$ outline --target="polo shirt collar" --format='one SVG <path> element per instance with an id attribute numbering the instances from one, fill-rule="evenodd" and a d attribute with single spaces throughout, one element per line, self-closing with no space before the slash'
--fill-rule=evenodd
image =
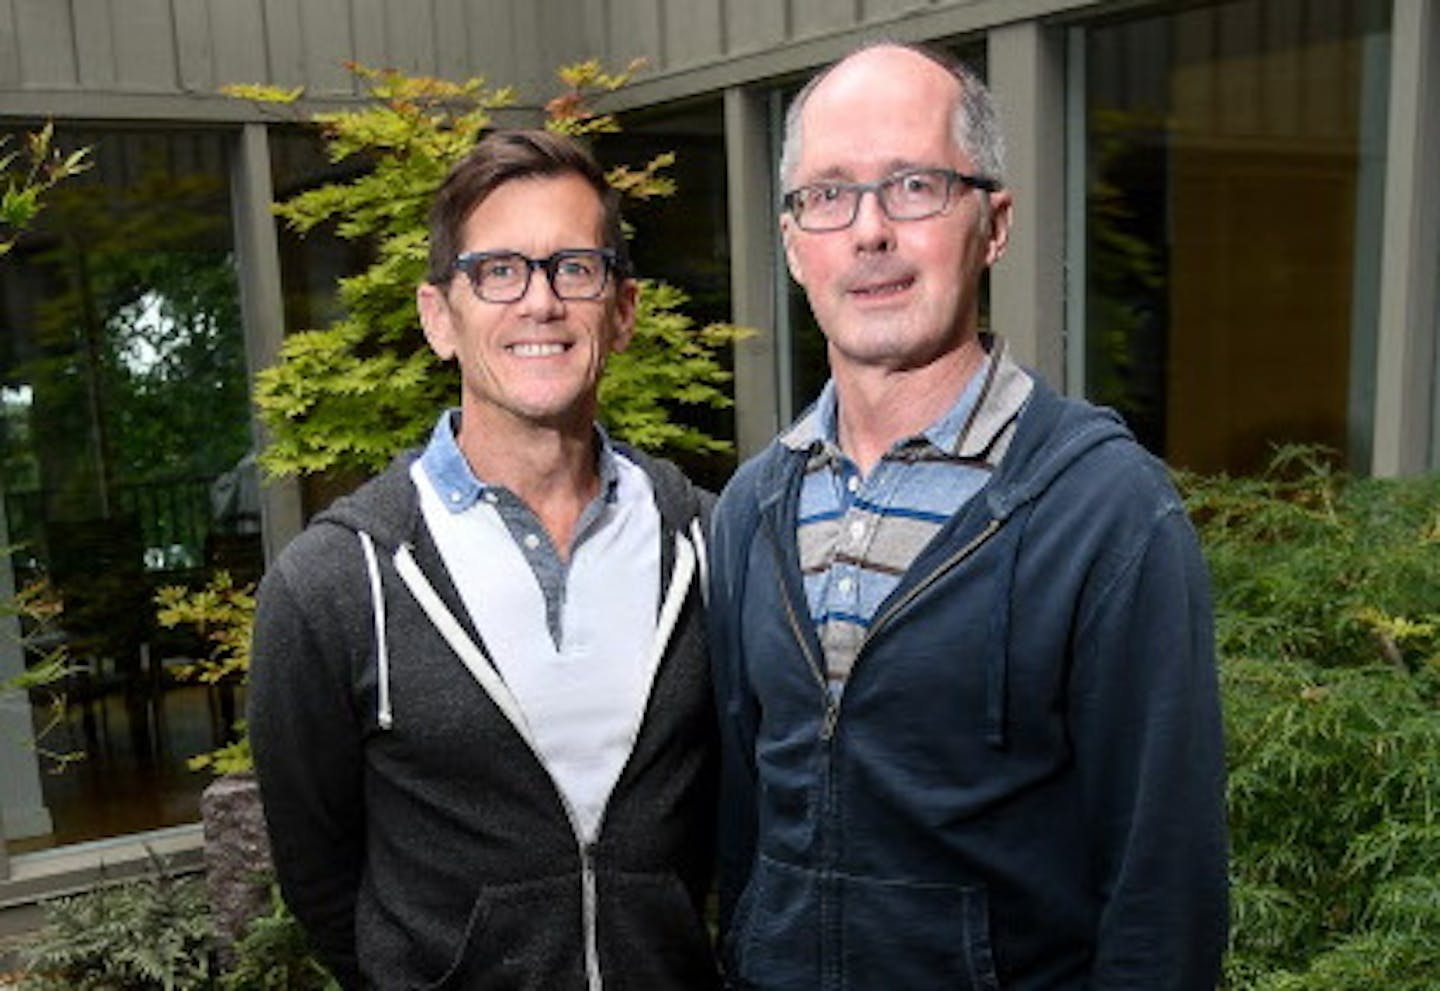
<path id="1" fill-rule="evenodd" d="M 987 356 L 951 408 L 921 434 L 898 443 L 896 447 L 917 441 L 932 445 L 939 450 L 961 458 L 978 458 L 1019 413 L 1033 388 L 1033 380 L 1010 357 L 1003 341 L 989 332 L 980 336 Z M 827 381 L 816 401 L 779 439 L 783 445 L 796 452 L 809 451 L 813 457 L 829 459 L 839 455 L 837 418 L 838 408 L 834 378 Z"/>
<path id="2" fill-rule="evenodd" d="M 449 512 L 461 513 L 469 509 L 489 491 L 499 491 L 502 487 L 485 483 L 475 475 L 458 444 L 458 432 L 461 414 L 457 407 L 442 412 L 419 460 L 422 469 Z M 601 491 L 606 502 L 615 501 L 619 477 L 614 448 L 603 428 L 598 423 L 594 427 L 596 433 Z"/>

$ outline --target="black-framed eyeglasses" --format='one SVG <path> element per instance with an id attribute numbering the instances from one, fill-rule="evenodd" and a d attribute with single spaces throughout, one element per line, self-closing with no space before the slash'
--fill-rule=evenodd
<path id="1" fill-rule="evenodd" d="M 457 257 L 452 268 L 465 274 L 478 298 L 490 303 L 510 303 L 521 299 L 528 290 L 533 272 L 542 268 L 555 296 L 562 300 L 592 300 L 602 295 L 617 264 L 616 251 L 608 248 L 575 248 L 559 250 L 544 258 L 533 258 L 516 251 L 500 250 L 468 252 Z"/>
<path id="2" fill-rule="evenodd" d="M 861 200 L 866 192 L 874 192 L 885 215 L 893 221 L 922 220 L 945 212 L 949 208 L 956 185 L 994 193 L 1002 187 L 998 180 L 986 176 L 965 174 L 950 169 L 908 169 L 873 182 L 857 183 L 835 181 L 819 182 L 799 187 L 783 195 L 783 204 L 799 228 L 808 232 L 836 231 L 849 227 L 857 217 Z"/>

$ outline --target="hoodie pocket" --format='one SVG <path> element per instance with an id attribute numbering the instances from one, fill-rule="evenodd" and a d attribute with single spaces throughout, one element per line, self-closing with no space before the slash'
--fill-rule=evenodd
<path id="1" fill-rule="evenodd" d="M 672 873 L 613 873 L 602 873 L 599 879 L 600 902 L 599 906 L 600 960 L 606 988 L 646 991 L 702 991 L 718 987 L 718 979 L 710 935 L 700 912 L 679 877 Z"/>
<path id="2" fill-rule="evenodd" d="M 820 901 L 822 887 L 813 871 L 788 865 L 760 856 L 737 906 L 737 911 L 726 950 L 727 974 L 735 986 L 742 989 L 763 988 L 821 988 L 820 949 L 822 911 Z"/>
<path id="3" fill-rule="evenodd" d="M 582 986 L 584 978 L 583 945 L 581 929 L 581 881 L 577 874 L 515 884 L 487 887 L 476 897 L 462 937 L 447 968 L 437 980 L 420 986 L 423 991 L 550 991 L 558 987 Z"/>
<path id="4" fill-rule="evenodd" d="M 945 988 L 973 991 L 1001 991 L 991 943 L 987 895 L 981 887 L 842 876 L 839 884 L 842 918 L 842 967 L 848 987 L 922 991 Z"/>

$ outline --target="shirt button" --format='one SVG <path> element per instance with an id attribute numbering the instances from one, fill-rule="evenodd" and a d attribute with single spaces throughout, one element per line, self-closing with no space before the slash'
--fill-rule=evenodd
<path id="1" fill-rule="evenodd" d="M 855 475 L 852 475 L 847 478 L 846 487 L 849 492 L 854 493 L 858 491 L 859 485 L 859 477 Z"/>
<path id="2" fill-rule="evenodd" d="M 459 491 L 451 491 L 449 495 L 450 501 L 453 503 L 459 503 L 463 497 Z"/>
<path id="3" fill-rule="evenodd" d="M 498 496 L 492 491 L 488 490 L 484 492 L 483 497 L 488 504 L 495 505 L 498 501 Z"/>
<path id="4" fill-rule="evenodd" d="M 859 542 L 864 537 L 866 529 L 864 522 L 858 520 L 851 523 L 849 527 L 849 532 L 851 540 L 855 542 Z"/>
<path id="5" fill-rule="evenodd" d="M 838 589 L 841 594 L 847 596 L 851 593 L 854 587 L 854 581 L 848 577 L 844 577 L 839 580 L 838 585 Z"/>
<path id="6" fill-rule="evenodd" d="M 540 538 L 534 533 L 527 533 L 522 540 L 527 549 L 534 550 L 540 546 Z"/>

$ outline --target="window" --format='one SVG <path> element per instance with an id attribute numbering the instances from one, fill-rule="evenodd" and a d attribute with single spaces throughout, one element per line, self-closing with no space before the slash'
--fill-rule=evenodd
<path id="1" fill-rule="evenodd" d="M 1261 2 L 1246 0 L 1091 26 L 1085 47 L 1087 103 L 1085 385 L 1090 398 L 1117 407 L 1146 445 L 1174 464 L 1197 470 L 1249 471 L 1262 466 L 1278 442 L 1317 443 L 1333 449 L 1357 471 L 1367 469 L 1374 372 L 1389 4 L 1375 0 Z"/>
<path id="2" fill-rule="evenodd" d="M 608 168 L 622 164 L 639 169 L 659 154 L 674 152 L 676 162 L 663 173 L 676 181 L 676 194 L 641 202 L 627 200 L 622 206 L 625 219 L 634 229 L 629 251 L 638 277 L 662 281 L 683 290 L 690 300 L 681 310 L 699 326 L 730 321 L 731 305 L 727 182 L 723 106 L 719 100 L 710 99 L 652 108 L 624 115 L 621 132 L 600 137 L 595 152 Z M 690 476 L 702 485 L 718 490 L 734 469 L 734 457 L 684 456 L 677 458 Z M 674 411 L 677 418 L 721 439 L 734 440 L 733 411 L 679 406 Z"/>
<path id="3" fill-rule="evenodd" d="M 257 576 L 262 565 L 243 341 L 232 248 L 228 134 L 217 130 L 59 129 L 58 147 L 91 146 L 94 168 L 54 189 L 35 227 L 7 258 L 0 281 L 0 493 L 12 551 L 7 562 L 19 589 L 46 582 L 61 610 L 36 647 L 63 646 L 76 670 L 64 687 L 70 700 L 64 718 L 40 735 L 40 757 L 83 754 L 83 759 L 41 780 L 55 831 L 31 844 L 65 843 L 197 820 L 198 795 L 210 776 L 186 770 L 186 759 L 224 742 L 236 710 L 234 693 L 180 681 L 175 669 L 204 648 L 191 637 L 158 627 L 152 595 L 161 585 L 201 583 L 219 566 L 243 579 Z M 37 697 L 36 726 L 49 722 Z"/>

